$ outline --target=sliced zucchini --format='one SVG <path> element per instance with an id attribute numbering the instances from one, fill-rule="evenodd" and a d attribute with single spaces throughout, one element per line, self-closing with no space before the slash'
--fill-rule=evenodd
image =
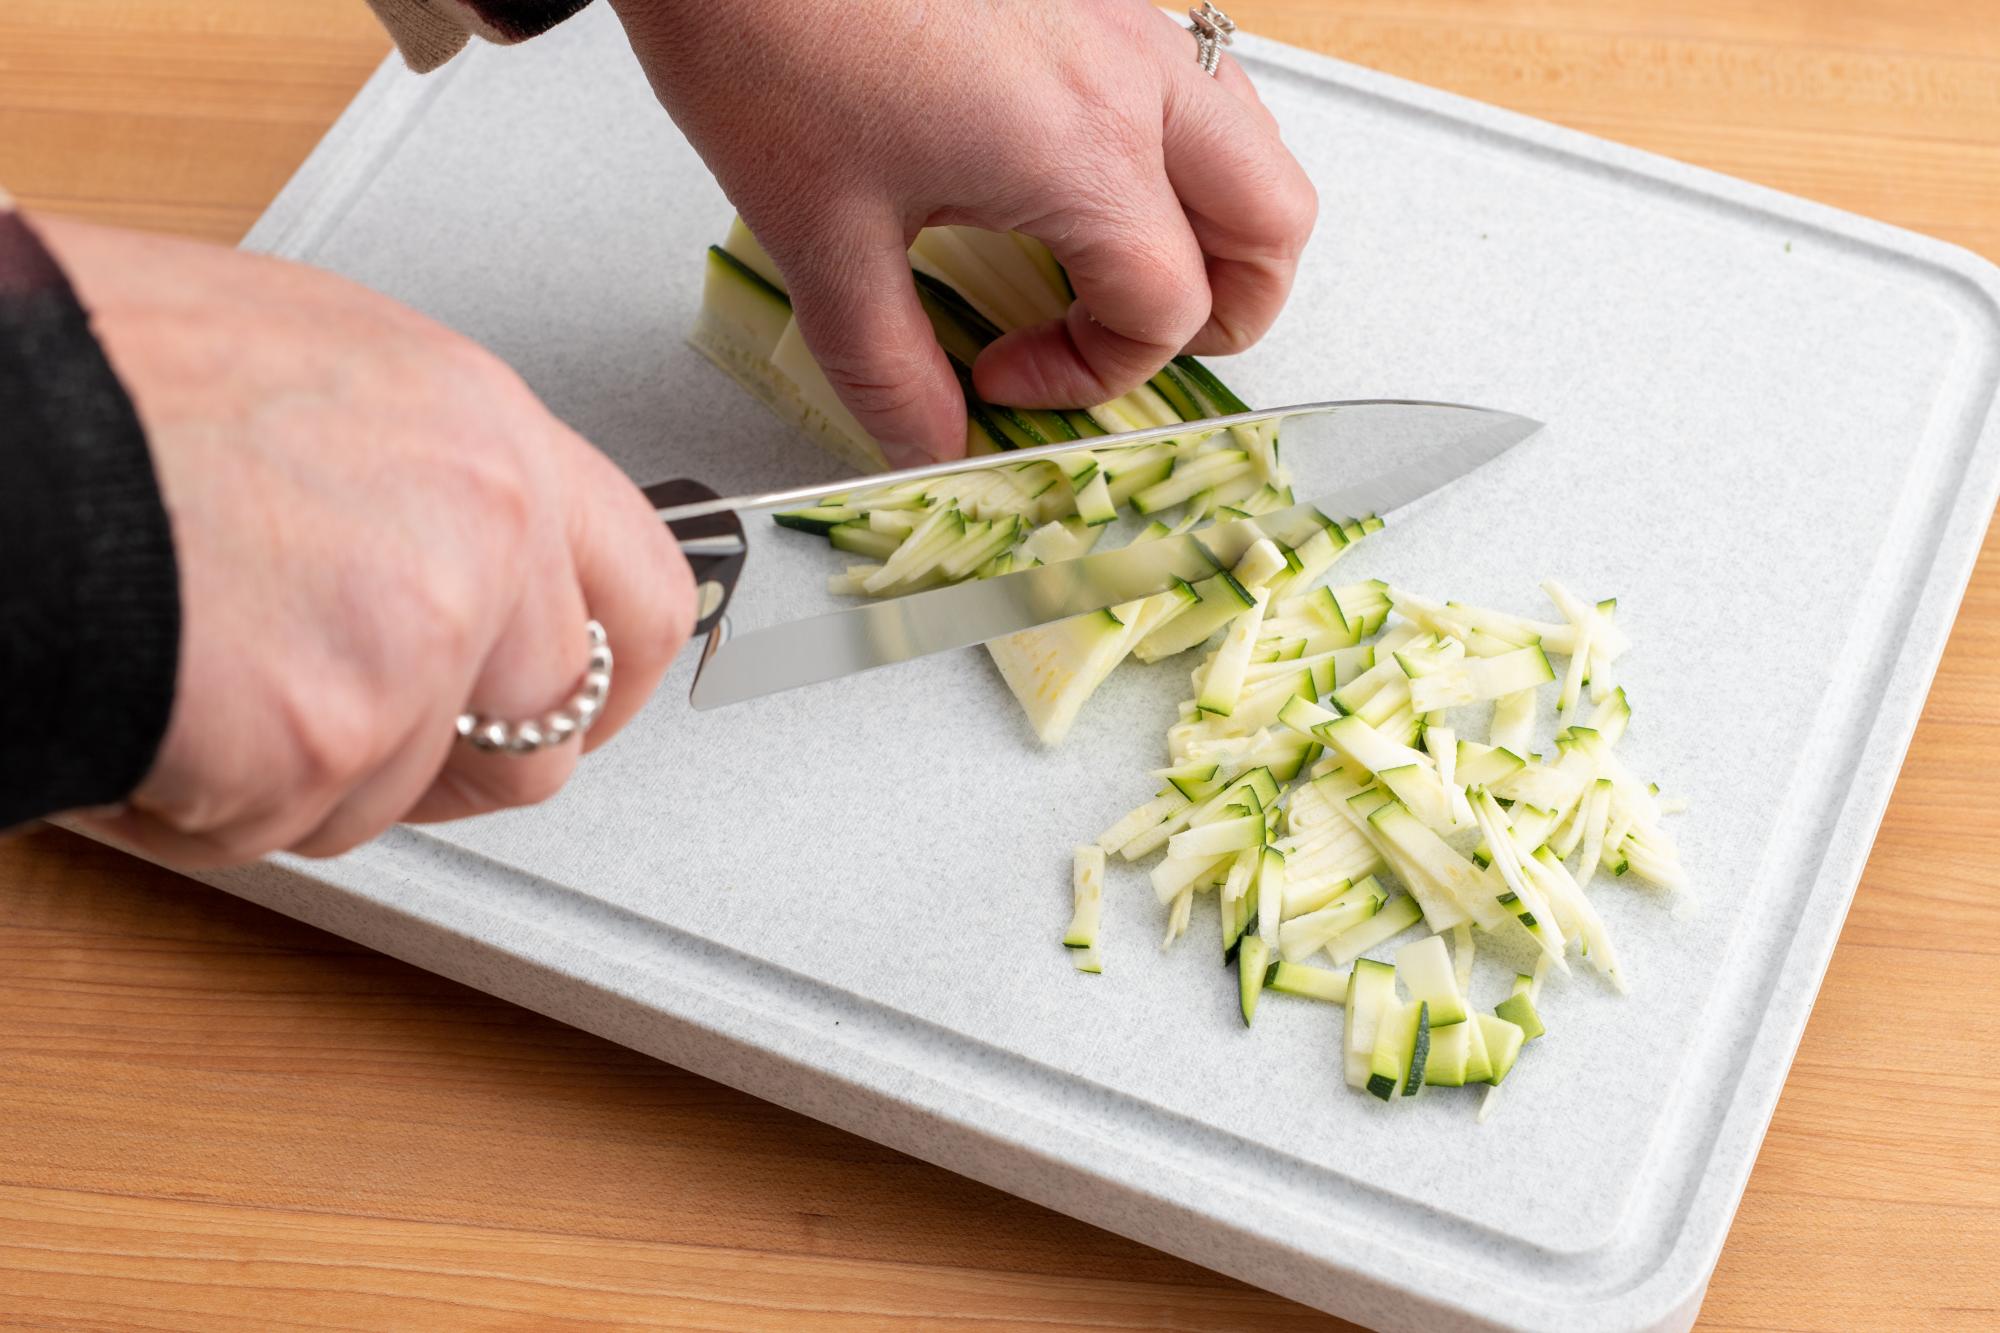
<path id="1" fill-rule="evenodd" d="M 775 513 L 772 518 L 778 525 L 823 536 L 828 535 L 835 526 L 861 518 L 861 510 L 837 505 L 822 505 Z"/>
<path id="2" fill-rule="evenodd" d="M 1103 531 L 1101 527 L 1090 526 L 1079 516 L 1047 523 L 1030 532 L 1021 547 L 1024 552 L 1045 564 L 1056 563 L 1088 554 Z"/>
<path id="3" fill-rule="evenodd" d="M 1165 478 L 1134 493 L 1131 502 L 1134 509 L 1142 515 L 1152 513 L 1187 502 L 1198 493 L 1229 481 L 1253 475 L 1247 455 L 1241 450 L 1221 449 L 1199 455 L 1194 460 L 1176 465 Z"/>
<path id="4" fill-rule="evenodd" d="M 1107 478 L 1101 468 L 1095 470 L 1089 481 L 1076 494 L 1075 502 L 1078 516 L 1091 526 L 1099 526 L 1112 522 L 1117 516 L 1116 506 L 1110 494 Z"/>
<path id="5" fill-rule="evenodd" d="M 1399 1003 L 1384 1009 L 1379 1019 L 1366 1085 L 1369 1092 L 1385 1101 L 1397 1095 L 1414 1095 L 1414 1090 L 1420 1088 L 1428 1053 L 1429 1037 L 1427 1007 L 1419 1002 Z"/>
<path id="6" fill-rule="evenodd" d="M 1533 690 L 1537 686 L 1554 679 L 1554 671 L 1542 649 L 1536 645 L 1489 657 L 1470 657 L 1433 670 L 1410 682 L 1410 703 L 1416 711 L 1426 713 Z"/>
<path id="7" fill-rule="evenodd" d="M 1536 698 L 1534 690 L 1530 689 L 1501 697 L 1496 703 L 1489 739 L 1490 745 L 1524 758 L 1531 753 L 1532 731 L 1536 713 Z"/>
<path id="8" fill-rule="evenodd" d="M 1526 974 L 1516 974 L 1511 994 L 1495 1007 L 1496 1016 L 1516 1025 L 1522 1032 L 1524 1041 L 1540 1037 L 1546 1030 L 1540 1018 L 1532 996 L 1532 977 Z"/>
<path id="9" fill-rule="evenodd" d="M 1281 923 L 1278 929 L 1279 943 L 1278 954 L 1285 961 L 1299 963 L 1324 947 L 1327 943 L 1380 911 L 1386 895 L 1370 881 L 1363 881 L 1371 887 L 1353 886 L 1325 907 Z"/>
<path id="10" fill-rule="evenodd" d="M 1455 780 L 1464 787 L 1491 786 L 1501 783 L 1525 766 L 1525 759 L 1511 751 L 1461 739 L 1457 742 L 1454 770 Z"/>
<path id="11" fill-rule="evenodd" d="M 1359 958 L 1351 969 L 1345 1006 L 1343 1045 L 1345 1079 L 1350 1087 L 1361 1088 L 1368 1086 L 1371 1074 L 1372 1056 L 1383 1013 L 1397 1003 L 1394 969 L 1388 964 Z"/>
<path id="12" fill-rule="evenodd" d="M 988 645 L 998 668 L 1023 708 L 1038 738 L 1045 744 L 1056 745 L 1067 735 L 1084 702 L 1125 654 L 1129 635 L 1125 614 L 1137 618 L 1138 603 L 1129 604 L 1076 617 L 1009 636 Z"/>
<path id="13" fill-rule="evenodd" d="M 1173 786 L 1122 817 L 1098 838 L 1097 845 L 1108 853 L 1120 851 L 1135 838 L 1158 825 L 1176 812 L 1192 805 L 1195 798 Z"/>
<path id="14" fill-rule="evenodd" d="M 1264 986 L 1267 967 L 1268 950 L 1265 940 L 1259 935 L 1246 933 L 1241 936 L 1237 959 L 1238 971 L 1239 1008 L 1245 1027 L 1252 1023 L 1259 996 Z"/>
<path id="15" fill-rule="evenodd" d="M 721 335 L 746 354 L 768 361 L 791 320 L 791 303 L 783 291 L 740 258 L 722 247 L 710 246 L 704 278 L 703 319 L 712 324 L 711 335 Z"/>
<path id="16" fill-rule="evenodd" d="M 864 521 L 849 521 L 836 524 L 828 530 L 826 534 L 833 548 L 871 559 L 885 561 L 896 553 L 902 539 L 875 531 Z"/>
<path id="17" fill-rule="evenodd" d="M 1252 815 L 1246 812 L 1242 817 L 1219 820 L 1188 829 L 1174 835 L 1168 841 L 1168 855 L 1170 859 L 1184 859 L 1192 857 L 1213 857 L 1264 845 L 1265 823 L 1261 813 Z"/>
<path id="18" fill-rule="evenodd" d="M 1491 1056 L 1485 1037 L 1485 1028 L 1475 1015 L 1464 1024 L 1468 1046 L 1466 1074 L 1466 1082 L 1472 1084 L 1490 1082 L 1492 1073 Z"/>
<path id="19" fill-rule="evenodd" d="M 1266 989 L 1317 999 L 1336 1004 L 1345 1004 L 1350 974 L 1325 968 L 1280 960 L 1269 964 L 1264 983 Z"/>
<path id="20" fill-rule="evenodd" d="M 1515 1024 L 1495 1015 L 1481 1013 L 1474 1016 L 1481 1028 L 1490 1066 L 1488 1081 L 1495 1085 L 1502 1084 L 1517 1060 L 1524 1038 L 1523 1030 Z"/>
<path id="21" fill-rule="evenodd" d="M 1254 884 L 1249 884 L 1241 894 L 1233 897 L 1226 892 L 1220 905 L 1219 918 L 1222 926 L 1223 964 L 1228 965 L 1236 958 L 1241 941 L 1258 908 L 1257 897 Z M 1253 877 L 1246 872 L 1244 877 L 1246 882 Z M 1235 875 L 1236 869 L 1232 866 L 1231 875 Z"/>
<path id="22" fill-rule="evenodd" d="M 1469 1034 L 1477 1029 L 1478 1025 L 1461 1020 L 1451 1024 L 1433 1027 L 1430 1031 L 1430 1038 L 1423 1078 L 1426 1085 L 1458 1087 L 1467 1083 L 1467 1066 L 1471 1048 Z"/>
<path id="23" fill-rule="evenodd" d="M 1072 949 L 1089 949 L 1097 944 L 1101 917 L 1105 854 L 1102 848 L 1093 844 L 1076 847 L 1073 856 L 1073 915 L 1063 938 L 1064 947 Z"/>
<path id="24" fill-rule="evenodd" d="M 1407 869 L 1406 884 L 1417 895 L 1421 886 L 1433 889 L 1458 910 L 1489 930 L 1498 925 L 1502 918 L 1492 896 L 1482 889 L 1479 872 L 1402 804 L 1392 799 L 1369 815 L 1369 821 Z M 1458 924 L 1458 920 L 1439 921 L 1451 913 L 1435 912 L 1426 904 L 1426 916 L 1434 930 Z"/>
<path id="25" fill-rule="evenodd" d="M 1268 951 L 1278 947 L 1287 873 L 1286 856 L 1276 847 L 1264 845 L 1258 854 L 1257 885 L 1261 905 L 1258 921 L 1260 935 Z"/>
<path id="26" fill-rule="evenodd" d="M 1414 897 L 1399 895 L 1388 900 L 1373 916 L 1328 941 L 1325 947 L 1336 966 L 1352 963 L 1364 953 L 1418 924 L 1423 917 Z"/>
<path id="27" fill-rule="evenodd" d="M 1192 585 L 1199 601 L 1170 624 L 1150 634 L 1135 647 L 1133 655 L 1143 662 L 1154 662 L 1199 645 L 1255 604 L 1255 597 L 1228 570 L 1219 572 Z"/>
<path id="28" fill-rule="evenodd" d="M 1428 1003 L 1430 1016 L 1442 1027 L 1462 1022 L 1467 1012 L 1463 997 L 1457 984 L 1452 960 L 1442 937 L 1434 935 L 1401 947 L 1395 956 L 1395 968 L 1399 980 L 1414 999 Z"/>
<path id="29" fill-rule="evenodd" d="M 1205 683 L 1196 704 L 1206 713 L 1229 716 L 1241 696 L 1244 672 L 1255 643 L 1269 597 L 1268 591 L 1260 588 L 1254 593 L 1251 606 L 1232 623 L 1214 662 L 1207 671 Z"/>

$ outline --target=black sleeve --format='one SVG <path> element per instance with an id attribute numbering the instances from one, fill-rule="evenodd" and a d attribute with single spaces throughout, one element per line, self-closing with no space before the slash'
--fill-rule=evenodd
<path id="1" fill-rule="evenodd" d="M 367 0 L 392 36 L 410 69 L 423 74 L 446 63 L 465 47 L 474 33 L 494 43 L 512 44 L 536 36 L 584 9 L 589 0 Z"/>
<path id="2" fill-rule="evenodd" d="M 164 734 L 173 697 L 180 628 L 178 580 L 169 524 L 138 415 L 99 346 L 71 285 L 25 221 L 0 205 L 0 830 L 49 813 L 121 800 L 146 775 Z"/>

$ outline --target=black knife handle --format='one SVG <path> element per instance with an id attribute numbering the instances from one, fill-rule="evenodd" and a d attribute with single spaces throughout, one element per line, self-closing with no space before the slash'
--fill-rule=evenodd
<path id="1" fill-rule="evenodd" d="M 692 569 L 697 589 L 698 615 L 693 634 L 700 635 L 712 629 L 725 610 L 741 574 L 747 550 L 743 525 L 737 513 L 727 511 L 693 518 L 668 521 L 667 526 L 680 543 Z M 689 478 L 662 482 L 642 488 L 646 499 L 658 510 L 718 499 L 718 492 Z"/>

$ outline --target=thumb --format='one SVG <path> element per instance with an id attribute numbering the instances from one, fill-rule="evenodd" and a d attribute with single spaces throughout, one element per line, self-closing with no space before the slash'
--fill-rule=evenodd
<path id="1" fill-rule="evenodd" d="M 880 443 L 892 467 L 960 457 L 965 449 L 966 415 L 960 387 L 919 303 L 901 230 L 891 219 L 855 228 L 820 232 L 792 254 L 772 253 L 788 283 L 800 334 L 840 399 L 868 435 Z"/>

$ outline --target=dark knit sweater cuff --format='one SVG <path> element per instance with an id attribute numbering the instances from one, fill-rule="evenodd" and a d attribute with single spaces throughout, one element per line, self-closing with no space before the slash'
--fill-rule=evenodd
<path id="1" fill-rule="evenodd" d="M 0 757 L 0 829 L 57 811 L 122 800 L 148 772 L 164 735 L 173 701 L 180 632 L 179 584 L 169 523 L 138 414 L 90 330 L 89 319 L 60 268 L 19 215 L 0 210 Z"/>
<path id="2" fill-rule="evenodd" d="M 418 73 L 429 72 L 450 60 L 474 34 L 494 43 L 511 44 L 541 34 L 585 8 L 590 0 L 367 0 L 395 41 L 407 64 Z"/>

